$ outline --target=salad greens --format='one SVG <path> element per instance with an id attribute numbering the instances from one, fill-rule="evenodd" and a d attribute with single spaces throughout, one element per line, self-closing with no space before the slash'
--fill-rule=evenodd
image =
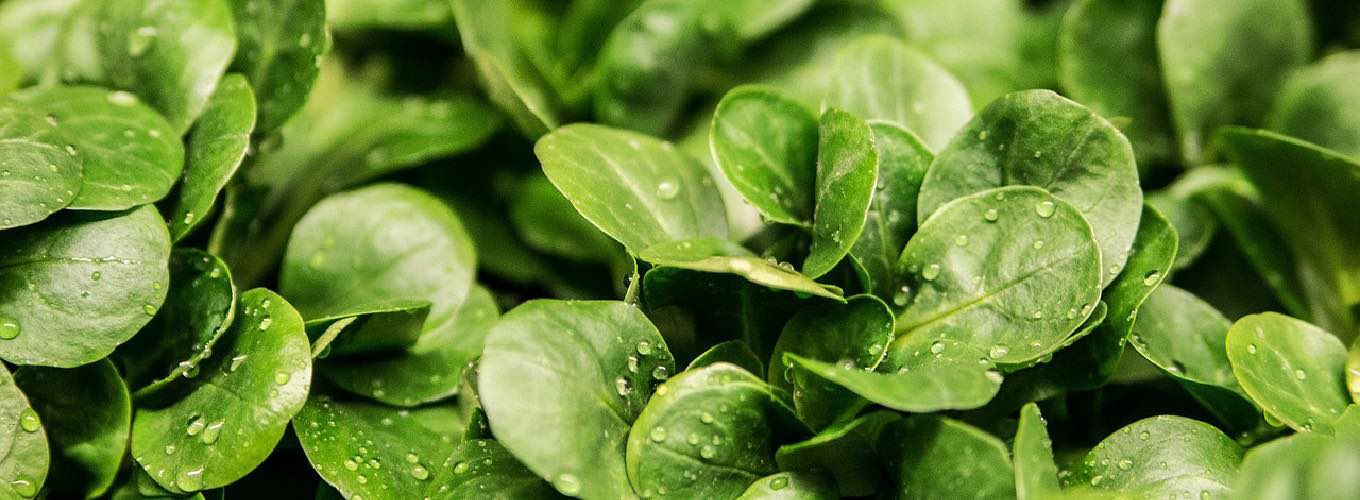
<path id="1" fill-rule="evenodd" d="M 1355 498 L 1360 476 L 1360 114 L 1360 7 L 1332 0 L 0 0 L 0 500 L 37 498 L 600 499 L 800 499 Z"/>

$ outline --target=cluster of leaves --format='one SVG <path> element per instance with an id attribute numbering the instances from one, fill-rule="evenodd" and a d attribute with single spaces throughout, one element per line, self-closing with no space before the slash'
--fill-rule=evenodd
<path id="1" fill-rule="evenodd" d="M 1360 482 L 1360 342 L 1360 278 L 1360 50 L 1360 7 L 1345 0 L 494 0 L 0 0 L 0 499 L 13 498 L 596 498 L 1356 498 Z"/>

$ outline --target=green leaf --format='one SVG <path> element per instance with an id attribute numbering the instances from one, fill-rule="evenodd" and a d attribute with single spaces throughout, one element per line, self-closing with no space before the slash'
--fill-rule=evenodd
<path id="1" fill-rule="evenodd" d="M 187 160 L 184 167 L 183 182 L 169 211 L 171 234 L 176 241 L 181 240 L 210 215 L 219 194 L 236 173 L 245 158 L 250 146 L 250 137 L 256 126 L 256 106 L 254 93 L 244 77 L 238 74 L 228 74 L 219 84 L 203 113 L 188 135 L 187 144 Z"/>
<path id="2" fill-rule="evenodd" d="M 1312 36 L 1306 7 L 1301 0 L 1246 0 L 1227 6 L 1204 0 L 1166 0 L 1157 28 L 1157 44 L 1173 121 L 1179 137 L 1181 154 L 1188 165 L 1205 163 L 1210 134 L 1221 126 L 1235 124 L 1254 125 L 1260 122 L 1288 73 L 1312 57 Z"/>
<path id="3" fill-rule="evenodd" d="M 537 141 L 535 151 L 548 177 L 587 220 L 635 253 L 658 243 L 708 237 L 727 238 L 727 226 L 723 203 L 712 178 L 699 163 L 673 147 L 670 143 L 639 134 L 592 124 L 573 124 L 557 130 Z"/>
<path id="4" fill-rule="evenodd" d="M 12 378 L 7 368 L 0 366 L 0 429 L 4 430 L 0 434 L 0 493 L 7 498 L 32 498 L 42 488 L 49 471 L 49 448 L 47 432 L 40 417 L 19 388 L 11 382 Z"/>
<path id="5" fill-rule="evenodd" d="M 1311 316 L 1305 297 L 1305 287 L 1296 271 L 1297 265 L 1289 244 L 1273 226 L 1266 209 L 1237 190 L 1226 186 L 1212 186 L 1196 193 L 1196 199 L 1211 209 L 1221 225 L 1226 228 L 1243 255 L 1274 293 L 1275 297 L 1290 313 L 1306 319 Z"/>
<path id="6" fill-rule="evenodd" d="M 1073 99 L 1086 105 L 1099 115 L 1117 119 L 1123 132 L 1129 139 L 1143 172 L 1173 159 L 1175 143 L 1172 138 L 1170 113 L 1158 57 L 1156 31 L 1164 0 L 1081 0 L 1073 3 L 1063 19 L 1058 47 L 1059 79 Z M 1116 33 L 1113 26 L 1121 27 Z"/>
<path id="7" fill-rule="evenodd" d="M 437 331 L 428 330 L 430 322 L 425 320 L 425 333 L 408 349 L 401 353 L 380 356 L 328 358 L 317 363 L 319 374 L 329 381 L 353 393 L 360 394 L 390 404 L 409 406 L 424 400 L 436 400 L 457 392 L 462 371 L 469 361 L 480 353 L 486 336 L 499 317 L 499 312 L 489 292 L 482 287 L 474 287 L 449 324 Z M 414 318 L 406 317 L 404 321 L 413 322 Z"/>
<path id="8" fill-rule="evenodd" d="M 0 343 L 0 357 L 12 363 L 74 368 L 103 358 L 134 335 L 154 315 L 166 297 L 170 243 L 164 222 L 152 207 L 144 206 L 126 212 L 69 212 L 40 224 L 5 233 L 8 251 L 0 256 L 0 283 L 10 284 L 0 298 Z"/>
<path id="9" fill-rule="evenodd" d="M 393 303 L 361 307 L 351 312 L 335 316 L 306 320 L 305 326 L 312 343 L 311 351 L 314 358 L 324 358 L 332 354 L 342 356 L 399 352 L 408 348 L 418 341 L 431 306 L 427 301 L 398 301 Z"/>
<path id="10" fill-rule="evenodd" d="M 935 340 L 922 336 L 910 341 L 894 343 L 893 352 L 877 372 L 805 358 L 790 353 L 783 356 L 795 365 L 877 404 L 905 412 L 922 413 L 950 409 L 972 409 L 984 405 L 997 393 L 1003 378 L 984 352 L 964 343 L 949 339 Z"/>
<path id="11" fill-rule="evenodd" d="M 1021 500 L 1048 498 L 1062 492 L 1058 480 L 1058 468 L 1054 461 L 1053 450 L 1045 420 L 1040 413 L 1037 404 L 1029 403 L 1022 408 L 1014 442 L 1015 478 L 1017 498 Z"/>
<path id="12" fill-rule="evenodd" d="M 528 500 L 561 498 L 553 486 L 536 476 L 495 440 L 467 440 L 459 444 L 445 464 L 452 467 L 454 475 L 445 477 L 441 488 L 448 486 L 447 490 L 441 490 L 441 498 L 486 498 L 494 500 Z M 571 489 L 571 484 L 560 484 L 558 488 Z"/>
<path id="13" fill-rule="evenodd" d="M 1149 296 L 1140 309 L 1130 340 L 1140 354 L 1182 385 L 1193 396 L 1231 429 L 1245 432 L 1260 424 L 1261 414 L 1238 384 L 1228 357 L 1225 343 L 1231 322 L 1210 305 L 1188 292 L 1170 285 L 1161 285 Z"/>
<path id="14" fill-rule="evenodd" d="M 737 244 L 721 240 L 700 239 L 663 243 L 647 248 L 638 254 L 639 258 L 658 267 L 670 267 L 710 273 L 722 273 L 740 276 L 752 283 L 779 290 L 786 290 L 819 296 L 843 302 L 842 292 L 839 288 L 818 283 L 808 276 L 793 270 L 789 264 L 772 264 L 769 260 L 756 257 Z"/>
<path id="15" fill-rule="evenodd" d="M 916 229 L 916 208 L 920 185 L 934 157 L 914 134 L 894 124 L 883 122 L 870 122 L 879 161 L 877 185 L 868 209 L 864 230 L 849 252 L 858 265 L 862 267 L 871 280 L 866 287 L 881 298 L 894 301 L 894 305 L 902 307 L 908 298 L 899 286 L 896 265 L 902 249 Z M 897 305 L 899 297 L 905 302 Z"/>
<path id="16" fill-rule="evenodd" d="M 1150 206 L 1145 206 L 1136 238 L 1125 268 L 1111 285 L 1103 292 L 1102 301 L 1108 305 L 1107 321 L 1101 321 L 1092 332 L 1055 353 L 1050 361 L 1009 375 L 994 403 L 987 408 L 988 413 L 999 416 L 1009 414 L 1027 402 L 1043 400 L 1072 391 L 1089 390 L 1105 385 L 1116 369 L 1123 353 L 1125 341 L 1135 323 L 1138 311 L 1145 299 L 1170 272 L 1177 250 L 1177 234 L 1168 220 Z M 1147 286 L 1144 281 L 1155 273 L 1158 277 L 1154 286 Z"/>
<path id="17" fill-rule="evenodd" d="M 782 472 L 761 478 L 753 483 L 739 496 L 737 500 L 827 500 L 839 498 L 834 482 L 823 474 L 812 472 Z"/>
<path id="18" fill-rule="evenodd" d="M 1265 500 L 1280 500 L 1320 498 L 1353 498 L 1360 489 L 1360 483 L 1350 471 L 1360 462 L 1360 453 L 1353 438 L 1338 439 L 1312 434 L 1298 434 L 1257 446 L 1247 452 L 1233 489 L 1238 494 L 1233 498 L 1253 498 Z"/>
<path id="19" fill-rule="evenodd" d="M 452 0 L 452 11 L 464 49 L 473 62 L 490 100 L 503 110 L 527 137 L 536 139 L 559 127 L 565 118 L 562 114 L 559 98 L 518 45 L 512 27 L 519 18 L 517 10 L 527 8 L 517 1 L 486 2 L 475 0 Z M 382 10 L 392 10 L 385 5 Z"/>
<path id="20" fill-rule="evenodd" d="M 389 499 L 434 497 L 438 487 L 453 483 L 455 472 L 468 472 L 470 465 L 456 466 L 451 462 L 462 428 L 449 428 L 446 424 L 459 422 L 455 408 L 449 405 L 439 405 L 403 410 L 330 394 L 318 387 L 293 419 L 293 429 L 308 460 L 323 479 L 347 498 Z"/>
<path id="21" fill-rule="evenodd" d="M 452 18 L 449 4 L 445 2 L 421 0 L 325 0 L 326 21 L 338 30 L 351 31 L 371 29 L 389 29 L 411 31 L 447 29 Z"/>
<path id="22" fill-rule="evenodd" d="M 184 149 L 176 132 L 162 116 L 129 93 L 96 87 L 71 87 L 59 86 L 26 90 L 13 96 L 47 115 L 71 142 L 83 160 L 84 184 L 69 207 L 79 209 L 120 210 L 156 201 L 164 197 L 178 180 L 184 164 Z"/>
<path id="23" fill-rule="evenodd" d="M 1008 451 L 1002 442 L 978 429 L 950 419 L 932 416 L 914 416 L 888 424 L 884 429 L 876 445 L 889 471 L 889 489 L 899 499 L 960 498 L 991 499 L 1016 498 L 1013 468 Z"/>
<path id="24" fill-rule="evenodd" d="M 893 339 L 894 313 L 880 300 L 867 294 L 851 297 L 845 304 L 825 302 L 805 307 L 788 320 L 770 358 L 767 380 L 771 386 L 789 391 L 793 394 L 793 403 L 799 417 L 813 429 L 820 429 L 851 415 L 864 406 L 854 394 L 822 378 L 794 372 L 795 368 L 784 356 L 789 353 L 805 358 L 835 365 L 844 370 L 852 369 L 870 371 L 878 367 L 886 352 L 885 348 Z"/>
<path id="25" fill-rule="evenodd" d="M 1218 234 L 1219 222 L 1227 217 L 1210 209 L 1216 205 L 1205 197 L 1196 198 L 1177 194 L 1174 189 L 1146 193 L 1145 202 L 1165 216 L 1172 224 L 1179 238 L 1176 260 L 1172 268 L 1178 270 L 1191 265 L 1207 250 L 1214 237 Z"/>
<path id="26" fill-rule="evenodd" d="M 1268 312 L 1241 318 L 1228 330 L 1226 346 L 1228 358 L 1238 382 L 1254 402 L 1270 416 L 1296 430 L 1314 430 L 1329 433 L 1333 422 L 1347 406 L 1348 400 L 1343 372 L 1346 356 L 1345 346 L 1332 335 L 1308 323 L 1275 313 Z"/>
<path id="27" fill-rule="evenodd" d="M 687 359 L 696 356 L 706 347 L 728 340 L 742 340 L 762 359 L 768 359 L 785 323 L 806 301 L 796 293 L 759 286 L 737 275 L 695 271 L 673 267 L 654 267 L 643 274 L 641 300 L 644 310 L 666 339 L 668 346 L 678 359 Z"/>
<path id="28" fill-rule="evenodd" d="M 0 43 L 0 96 L 7 94 L 18 88 L 23 80 L 24 76 L 24 69 L 14 55 L 9 46 Z"/>
<path id="29" fill-rule="evenodd" d="M 96 26 L 105 3 L 94 0 L 8 0 L 0 8 L 0 36 L 12 48 L 16 59 L 22 65 L 24 75 L 31 81 L 38 81 L 44 84 L 54 84 L 60 81 L 102 81 L 104 77 L 96 40 Z"/>
<path id="30" fill-rule="evenodd" d="M 475 98 L 458 94 L 437 98 L 418 96 L 400 97 L 382 94 L 370 84 L 345 78 L 338 66 L 326 66 L 306 107 L 281 130 L 282 144 L 258 155 L 243 176 L 245 182 L 228 191 L 228 203 L 209 243 L 209 249 L 230 264 L 240 283 L 260 283 L 276 266 L 294 226 L 312 206 L 330 193 L 440 158 L 471 150 L 488 140 L 501 126 L 501 118 L 488 106 Z"/>
<path id="31" fill-rule="evenodd" d="M 231 60 L 236 48 L 236 35 L 231 11 L 222 0 L 129 0 L 104 4 L 98 38 L 98 47 L 102 65 L 111 86 L 132 91 L 167 118 L 174 136 L 183 134 L 200 115 Z"/>
<path id="32" fill-rule="evenodd" d="M 316 205 L 296 226 L 288 246 L 279 280 L 282 293 L 293 301 L 304 318 L 315 319 L 348 315 L 378 304 L 390 304 L 396 301 L 423 301 L 431 304 L 420 340 L 401 356 L 378 360 L 383 367 L 321 364 L 319 374 L 344 388 L 389 404 L 408 406 L 443 398 L 457 393 L 460 369 L 476 352 L 462 349 L 480 339 L 480 331 L 462 331 L 459 311 L 469 297 L 475 265 L 474 250 L 456 215 L 437 199 L 419 190 L 398 184 L 379 184 L 332 196 Z M 388 376 L 397 377 L 389 387 L 385 380 Z"/>
<path id="33" fill-rule="evenodd" d="M 949 72 L 929 57 L 895 38 L 882 35 L 871 35 L 852 40 L 838 55 L 831 87 L 824 104 L 841 109 L 867 120 L 880 120 L 895 124 L 914 133 L 934 151 L 943 148 L 972 115 L 972 107 L 963 85 Z"/>
<path id="34" fill-rule="evenodd" d="M 479 367 L 478 392 L 497 439 L 538 476 L 548 478 L 565 494 L 614 498 L 631 493 L 623 456 L 629 428 L 645 406 L 653 388 L 674 371 L 674 361 L 656 328 L 637 309 L 620 302 L 581 302 L 540 300 L 528 302 L 508 312 L 489 334 Z"/>
<path id="35" fill-rule="evenodd" d="M 1107 437 L 1087 454 L 1085 459 L 1071 471 L 1068 485 L 1089 485 L 1092 489 L 1113 491 L 1139 498 L 1163 498 L 1171 495 L 1196 497 L 1207 496 L 1218 497 L 1229 493 L 1243 455 L 1243 448 L 1211 425 L 1181 417 L 1164 415 L 1144 419 L 1124 427 Z"/>
<path id="36" fill-rule="evenodd" d="M 150 323 L 135 336 L 116 350 L 114 356 L 120 363 L 129 385 L 140 397 L 160 389 L 183 377 L 198 373 L 200 362 L 212 355 L 214 346 L 231 325 L 236 315 L 237 290 L 230 271 L 220 259 L 208 253 L 193 249 L 181 248 L 171 252 L 169 287 L 166 300 Z"/>
<path id="37" fill-rule="evenodd" d="M 50 493 L 88 498 L 100 496 L 112 486 L 127 446 L 131 423 L 131 403 L 128 389 L 112 363 L 104 360 L 69 370 L 37 367 L 23 367 L 14 374 L 15 384 L 26 394 L 46 430 L 52 449 L 51 469 L 48 474 L 47 489 Z"/>
<path id="38" fill-rule="evenodd" d="M 880 410 L 829 427 L 810 439 L 782 446 L 777 450 L 776 459 L 781 470 L 827 470 L 833 475 L 840 494 L 844 496 L 867 496 L 878 492 L 884 470 L 873 446 L 883 425 L 901 418 L 897 413 L 885 410 Z"/>
<path id="39" fill-rule="evenodd" d="M 198 376 L 181 380 L 142 403 L 135 409 L 131 451 L 140 466 L 163 488 L 178 493 L 217 488 L 236 481 L 260 465 L 279 442 L 289 421 L 303 407 L 311 381 L 312 364 L 302 319 L 287 301 L 267 289 L 253 289 L 240 295 L 241 314 L 217 344 L 215 355 L 200 362 Z"/>
<path id="40" fill-rule="evenodd" d="M 735 365 L 720 363 L 679 374 L 656 389 L 656 394 L 638 416 L 627 438 L 627 469 L 629 481 L 642 496 L 671 495 L 686 498 L 732 498 L 741 494 L 752 482 L 775 471 L 774 454 L 779 438 L 796 427 L 796 419 L 761 380 Z"/>
<path id="41" fill-rule="evenodd" d="M 1265 122 L 1267 128 L 1323 146 L 1354 157 L 1360 157 L 1360 93 L 1353 84 L 1360 76 L 1360 51 L 1348 51 L 1330 55 L 1292 74 L 1274 99 L 1270 113 Z"/>
<path id="42" fill-rule="evenodd" d="M 715 345 L 694 358 L 684 370 L 691 370 L 722 362 L 735 365 L 751 373 L 759 378 L 763 378 L 766 371 L 762 361 L 751 349 L 746 343 L 740 340 L 730 340 Z"/>
<path id="43" fill-rule="evenodd" d="M 1012 93 L 989 105 L 959 133 L 959 138 L 938 154 L 921 187 L 917 218 L 922 223 L 947 202 L 963 196 L 996 187 L 1011 185 L 1031 185 L 1043 188 L 1076 207 L 1089 223 L 1099 247 L 1103 265 L 1108 272 L 1101 277 L 1101 286 L 1108 285 L 1121 270 L 1137 229 L 1142 201 L 1133 154 L 1127 139 L 1107 121 L 1078 104 L 1045 89 Z"/>
<path id="44" fill-rule="evenodd" d="M 330 36 L 326 27 L 326 2 L 322 0 L 230 0 L 238 46 L 231 68 L 244 74 L 256 92 L 259 113 L 258 128 L 262 133 L 276 130 L 290 117 L 302 108 L 318 76 L 321 58 L 330 49 Z"/>
<path id="45" fill-rule="evenodd" d="M 904 285 L 914 297 L 899 315 L 895 344 L 889 348 L 889 359 L 899 359 L 900 344 L 918 339 L 952 339 L 975 346 L 997 363 L 1018 364 L 1044 357 L 1061 347 L 1064 340 L 1086 319 L 1099 299 L 1101 277 L 1100 254 L 1085 219 L 1072 205 L 1035 187 L 1015 186 L 980 192 L 951 202 L 926 221 L 905 248 L 898 269 Z"/>
<path id="46" fill-rule="evenodd" d="M 1008 0 L 890 0 L 882 4 L 897 17 L 907 43 L 933 56 L 965 84 L 975 106 L 981 106 L 1013 90 L 1030 86 L 1022 79 L 1027 61 L 1021 61 L 1025 12 L 1022 4 Z"/>
<path id="47" fill-rule="evenodd" d="M 692 2 L 688 0 L 651 0 L 644 2 L 618 24 L 600 49 L 596 71 L 598 80 L 594 93 L 594 111 L 598 120 L 607 125 L 656 134 L 666 132 L 680 115 L 688 95 L 690 82 L 712 56 L 713 43 L 703 25 L 706 8 L 720 9 L 717 2 Z M 713 14 L 712 21 L 721 21 L 721 14 Z"/>
<path id="48" fill-rule="evenodd" d="M 879 158 L 874 147 L 873 132 L 863 120 L 841 110 L 832 108 L 824 112 L 819 122 L 819 135 L 816 178 L 816 203 L 812 224 L 812 243 L 810 253 L 803 263 L 803 273 L 815 279 L 828 272 L 848 253 L 863 231 L 867 214 L 877 183 Z"/>
<path id="49" fill-rule="evenodd" d="M 1224 150 L 1239 166 L 1260 193 L 1262 206 L 1267 207 L 1266 214 L 1289 243 L 1297 262 L 1297 272 L 1304 284 L 1304 292 L 1311 306 L 1312 319 L 1343 339 L 1353 339 L 1360 333 L 1353 307 L 1360 302 L 1360 219 L 1346 215 L 1360 210 L 1360 199 L 1353 194 L 1360 191 L 1360 163 L 1339 154 L 1296 139 L 1268 132 L 1234 128 L 1220 135 Z"/>
<path id="50" fill-rule="evenodd" d="M 572 205 L 545 176 L 534 175 L 524 179 L 514 198 L 510 202 L 509 217 L 520 237 L 533 249 L 579 261 L 607 261 L 618 252 L 616 244 L 581 216 Z"/>
<path id="51" fill-rule="evenodd" d="M 39 111 L 25 104 L 6 98 L 0 98 L 0 123 L 6 124 L 0 131 L 0 230 L 34 223 L 43 220 L 71 203 L 82 186 L 83 163 L 78 151 L 71 147 L 72 142 Z"/>
<path id="52" fill-rule="evenodd" d="M 760 87 L 740 87 L 727 93 L 718 104 L 712 120 L 710 142 L 713 160 L 740 194 L 767 219 L 787 224 L 810 226 L 813 218 L 818 146 L 818 124 L 814 115 L 801 104 L 776 91 Z"/>

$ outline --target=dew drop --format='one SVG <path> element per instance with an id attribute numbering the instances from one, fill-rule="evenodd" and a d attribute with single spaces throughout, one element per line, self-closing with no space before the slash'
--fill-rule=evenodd
<path id="1" fill-rule="evenodd" d="M 248 357 L 248 354 L 240 354 L 231 358 L 230 363 L 228 367 L 228 372 L 234 372 L 239 369 L 239 368 Z"/>
<path id="2" fill-rule="evenodd" d="M 700 456 L 705 459 L 709 459 L 713 458 L 716 454 L 716 450 L 713 446 L 709 445 L 703 445 L 700 450 Z"/>
<path id="3" fill-rule="evenodd" d="M 768 487 L 772 490 L 781 490 L 788 485 L 788 477 L 778 477 L 771 480 Z"/>
<path id="4" fill-rule="evenodd" d="M 711 424 L 714 422 L 714 418 L 712 414 L 708 412 L 702 412 L 700 416 L 700 421 L 705 424 Z"/>
<path id="5" fill-rule="evenodd" d="M 904 285 L 893 295 L 893 303 L 899 307 L 905 307 L 909 302 L 911 297 L 910 294 L 911 290 L 909 286 Z"/>
<path id="6" fill-rule="evenodd" d="M 1055 204 L 1050 201 L 1043 201 L 1036 205 L 1035 209 L 1038 216 L 1042 218 L 1048 218 L 1053 216 L 1055 212 Z"/>
<path id="7" fill-rule="evenodd" d="M 222 421 L 216 421 L 206 426 L 203 431 L 200 437 L 202 442 L 209 445 L 214 444 L 219 438 L 224 422 Z"/>
<path id="8" fill-rule="evenodd" d="M 19 419 L 20 428 L 28 432 L 35 432 L 41 427 L 41 423 L 37 414 L 32 408 L 26 408 L 20 412 Z"/>
<path id="9" fill-rule="evenodd" d="M 453 470 L 455 474 L 462 474 L 467 472 L 470 468 L 470 464 L 465 461 L 460 461 L 455 464 Z"/>
<path id="10" fill-rule="evenodd" d="M 107 94 L 106 98 L 109 103 L 119 106 L 130 106 L 137 103 L 137 99 L 134 94 L 124 91 L 114 91 Z M 74 148 L 68 147 L 68 153 L 74 152 Z"/>
<path id="11" fill-rule="evenodd" d="M 1294 374 L 1295 378 L 1299 380 L 1304 380 L 1308 377 L 1305 371 L 1301 369 L 1295 369 Z"/>
<path id="12" fill-rule="evenodd" d="M 968 244 L 969 240 L 968 236 L 964 234 L 960 234 L 955 237 L 954 242 L 957 246 L 965 246 Z"/>
<path id="13" fill-rule="evenodd" d="M 1131 470 L 1133 466 L 1133 462 L 1128 459 L 1122 459 L 1117 463 L 1117 467 L 1121 470 L 1126 471 Z"/>
<path id="14" fill-rule="evenodd" d="M 930 264 L 924 268 L 921 272 L 921 277 L 927 281 L 932 281 L 938 277 L 941 271 L 940 265 L 936 264 Z"/>
<path id="15" fill-rule="evenodd" d="M 143 307 L 143 311 L 149 316 L 154 316 L 157 310 L 156 306 L 149 304 L 145 304 Z"/>
<path id="16" fill-rule="evenodd" d="M 1160 281 L 1161 277 L 1160 273 L 1157 271 L 1153 271 L 1144 276 L 1143 283 L 1146 286 L 1151 286 L 1156 285 Z"/>
<path id="17" fill-rule="evenodd" d="M 679 191 L 679 185 L 675 182 L 668 180 L 658 183 L 656 190 L 656 196 L 662 200 L 670 200 L 675 199 Z"/>
<path id="18" fill-rule="evenodd" d="M 996 209 L 988 208 L 984 213 L 984 219 L 989 222 L 996 222 L 999 218 L 999 213 Z"/>
<path id="19" fill-rule="evenodd" d="M 666 380 L 669 376 L 668 370 L 663 366 L 656 366 L 651 373 L 652 377 L 657 380 Z"/>
<path id="20" fill-rule="evenodd" d="M 667 436 L 667 432 L 665 428 L 660 426 L 658 426 L 651 429 L 649 433 L 649 438 L 654 442 L 660 443 L 666 440 Z"/>
<path id="21" fill-rule="evenodd" d="M 30 498 L 36 495 L 37 491 L 36 486 L 30 481 L 22 479 L 17 479 L 10 482 L 9 484 L 12 490 L 19 495 L 26 498 Z"/>
<path id="22" fill-rule="evenodd" d="M 188 436 L 196 436 L 200 434 L 206 426 L 199 416 L 193 416 L 185 429 Z"/>
<path id="23" fill-rule="evenodd" d="M 990 358 L 997 359 L 1003 357 L 1009 353 L 1009 349 L 1006 345 L 1000 344 L 996 344 L 991 347 L 988 353 Z"/>
<path id="24" fill-rule="evenodd" d="M 1255 344 L 1250 344 L 1247 346 L 1247 350 L 1249 354 L 1256 354 L 1257 352 L 1257 348 Z"/>
<path id="25" fill-rule="evenodd" d="M 187 491 L 196 491 L 202 488 L 203 484 L 202 476 L 205 470 L 201 467 L 197 469 L 182 471 L 176 479 L 175 484 L 181 489 Z"/>
<path id="26" fill-rule="evenodd" d="M 417 465 L 410 469 L 410 475 L 418 480 L 427 480 L 430 476 L 429 471 L 424 467 L 420 465 Z"/>
<path id="27" fill-rule="evenodd" d="M 630 381 L 626 378 L 622 377 L 618 377 L 615 381 L 615 385 L 616 391 L 620 396 L 625 396 L 629 395 L 632 391 L 631 385 Z"/>
<path id="28" fill-rule="evenodd" d="M 652 346 L 650 342 L 643 340 L 638 343 L 636 347 L 638 354 L 645 356 L 652 354 Z"/>
<path id="29" fill-rule="evenodd" d="M 280 371 L 275 373 L 274 378 L 274 382 L 278 385 L 282 386 L 288 384 L 291 379 L 291 375 L 287 372 Z"/>
<path id="30" fill-rule="evenodd" d="M 21 332 L 20 326 L 17 320 L 6 317 L 0 317 L 0 339 L 7 340 L 11 340 L 19 336 Z"/>
<path id="31" fill-rule="evenodd" d="M 930 351 L 935 354 L 941 354 L 946 348 L 945 344 L 940 341 L 934 341 L 930 347 Z"/>
<path id="32" fill-rule="evenodd" d="M 581 488 L 580 482 L 578 478 L 572 474 L 568 473 L 562 473 L 553 482 L 553 486 L 561 493 L 565 495 L 575 495 L 579 493 Z"/>

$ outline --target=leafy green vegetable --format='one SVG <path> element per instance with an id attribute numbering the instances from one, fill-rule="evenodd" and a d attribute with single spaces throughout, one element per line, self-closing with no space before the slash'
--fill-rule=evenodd
<path id="1" fill-rule="evenodd" d="M 0 0 L 0 498 L 628 499 L 1043 498 L 1352 498 L 1360 437 L 1360 112 L 1360 11 L 1351 0 L 500 0 Z"/>
<path id="2" fill-rule="evenodd" d="M 18 388 L 26 393 L 48 436 L 52 454 L 48 483 L 50 491 L 89 498 L 102 495 L 113 484 L 126 448 L 131 428 L 131 402 L 127 387 L 112 364 L 106 360 L 67 370 L 38 367 L 25 367 L 15 372 L 14 381 Z M 20 428 L 26 429 L 21 415 Z M 11 483 L 17 493 L 19 487 Z"/>
<path id="3" fill-rule="evenodd" d="M 240 299 L 241 312 L 215 348 L 216 354 L 198 365 L 198 374 L 173 385 L 150 398 L 135 410 L 130 451 L 139 465 L 164 489 L 179 494 L 220 487 L 239 479 L 259 465 L 280 440 L 289 421 L 303 407 L 311 381 L 312 363 L 301 317 L 284 298 L 263 288 L 244 292 Z"/>
<path id="4" fill-rule="evenodd" d="M 1166 0 L 1156 28 L 1158 50 L 1167 95 L 1181 153 L 1186 163 L 1193 165 L 1205 162 L 1212 132 L 1218 127 L 1233 124 L 1256 125 L 1265 117 L 1271 99 L 1289 72 L 1309 59 L 1313 50 L 1310 41 L 1312 35 L 1305 4 L 1299 0 L 1254 0 L 1238 2 L 1226 7 L 1202 0 Z"/>
<path id="5" fill-rule="evenodd" d="M 184 148 L 172 126 L 157 112 L 143 104 L 133 94 L 94 87 L 53 87 L 27 90 L 16 94 L 14 98 L 31 105 L 62 131 L 82 158 L 84 181 L 75 199 L 70 202 L 71 209 L 121 210 L 161 199 L 168 193 L 179 177 L 184 161 Z"/>
<path id="6" fill-rule="evenodd" d="M 1342 369 L 1346 359 L 1345 346 L 1330 334 L 1308 323 L 1275 313 L 1264 313 L 1243 318 L 1233 324 L 1227 335 L 1227 355 L 1237 379 L 1246 393 L 1267 414 L 1297 430 L 1316 430 L 1329 433 L 1331 422 L 1337 419 L 1348 403 Z"/>
<path id="7" fill-rule="evenodd" d="M 1105 273 L 1101 277 L 1101 286 L 1109 284 L 1122 269 L 1137 228 L 1142 198 L 1132 151 L 1127 139 L 1107 121 L 1078 104 L 1047 91 L 1025 91 L 1007 95 L 982 110 L 937 157 L 922 183 L 916 219 L 923 223 L 944 204 L 959 197 L 992 188 L 1013 185 L 1032 185 L 1045 189 L 1077 208 L 1089 223 L 1099 247 Z"/>

